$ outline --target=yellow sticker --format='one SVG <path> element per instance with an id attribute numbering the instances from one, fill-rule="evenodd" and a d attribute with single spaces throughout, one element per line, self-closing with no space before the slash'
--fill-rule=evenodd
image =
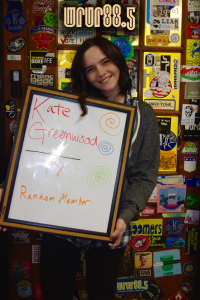
<path id="1" fill-rule="evenodd" d="M 133 236 L 142 234 L 147 236 L 156 235 L 162 235 L 163 219 L 141 219 L 137 221 L 132 221 L 132 234 Z"/>
<path id="2" fill-rule="evenodd" d="M 146 38 L 146 45 L 151 46 L 168 46 L 170 42 L 169 37 L 169 36 L 162 35 L 164 36 L 158 35 L 147 35 Z"/>

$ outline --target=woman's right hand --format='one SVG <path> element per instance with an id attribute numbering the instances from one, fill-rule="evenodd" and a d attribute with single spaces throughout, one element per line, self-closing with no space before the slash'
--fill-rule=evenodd
<path id="1" fill-rule="evenodd" d="M 2 193 L 3 195 L 3 190 L 4 189 L 0 188 L 0 201 L 1 203 Z M 4 230 L 2 231 L 4 232 L 8 230 L 5 228 L 0 227 L 0 230 Z"/>

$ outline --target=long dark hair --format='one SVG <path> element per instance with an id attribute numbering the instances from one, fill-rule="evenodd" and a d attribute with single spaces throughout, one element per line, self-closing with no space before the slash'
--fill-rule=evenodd
<path id="1" fill-rule="evenodd" d="M 93 46 L 98 46 L 115 65 L 119 68 L 120 72 L 119 82 L 118 82 L 120 89 L 122 95 L 126 95 L 127 91 L 131 90 L 131 81 L 129 77 L 129 72 L 124 57 L 117 46 L 105 38 L 100 36 L 96 36 L 96 37 L 88 39 L 80 46 L 75 56 L 73 61 L 71 70 L 72 84 L 71 88 L 72 92 L 80 94 L 79 101 L 81 106 L 82 112 L 83 117 L 87 112 L 87 108 L 85 102 L 86 97 L 89 96 L 107 99 L 105 95 L 99 90 L 90 84 L 87 79 L 85 73 L 83 66 L 82 59 L 84 52 Z"/>

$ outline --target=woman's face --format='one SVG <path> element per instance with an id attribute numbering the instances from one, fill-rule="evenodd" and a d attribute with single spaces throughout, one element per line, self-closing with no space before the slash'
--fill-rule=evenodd
<path id="1" fill-rule="evenodd" d="M 106 55 L 101 49 L 101 48 L 97 46 L 93 46 L 84 52 L 82 61 L 86 76 L 87 79 L 90 83 L 92 85 L 101 91 L 105 96 L 109 97 L 109 100 L 113 100 L 112 98 L 120 93 L 120 88 L 118 83 L 120 74 L 120 70 L 119 69 Z"/>

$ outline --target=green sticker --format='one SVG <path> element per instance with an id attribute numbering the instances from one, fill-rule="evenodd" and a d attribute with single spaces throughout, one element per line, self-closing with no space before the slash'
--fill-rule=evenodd
<path id="1" fill-rule="evenodd" d="M 57 23 L 57 15 L 53 13 L 47 13 L 44 17 L 44 24 L 50 27 L 54 27 Z"/>

